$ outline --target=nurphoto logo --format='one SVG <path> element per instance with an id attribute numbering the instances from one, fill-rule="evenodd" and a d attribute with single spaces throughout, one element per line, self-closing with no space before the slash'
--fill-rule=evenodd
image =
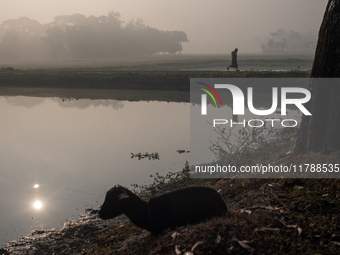
<path id="1" fill-rule="evenodd" d="M 214 87 L 202 82 L 195 82 L 206 87 L 207 88 L 196 87 L 206 93 L 201 94 L 201 115 L 207 115 L 207 96 L 208 94 L 213 101 L 215 106 L 217 106 L 215 95 L 218 99 L 222 108 L 223 104 L 220 95 L 215 89 L 227 90 L 231 93 L 232 99 L 232 111 L 233 115 L 245 115 L 245 97 L 243 91 L 238 86 L 230 84 L 214 84 Z M 280 107 L 281 116 L 287 116 L 287 105 L 295 105 L 297 109 L 301 111 L 302 114 L 310 116 L 311 114 L 303 104 L 307 103 L 311 98 L 311 94 L 308 89 L 299 87 L 280 87 L 281 102 Z M 299 123 L 294 119 L 264 119 L 266 120 L 258 119 L 251 119 L 246 122 L 245 118 L 242 122 L 236 122 L 232 120 L 222 119 L 224 118 L 217 119 L 213 118 L 213 126 L 230 123 L 231 128 L 234 125 L 241 125 L 246 126 L 246 124 L 251 127 L 262 127 L 265 122 L 270 123 L 273 128 L 275 123 L 280 121 L 282 127 L 295 127 Z M 267 116 L 277 112 L 278 107 L 279 91 L 279 87 L 271 87 L 271 107 L 268 109 L 256 109 L 254 106 L 254 100 L 253 87 L 247 87 L 247 107 L 252 114 L 259 116 Z M 302 98 L 290 98 L 288 95 L 292 93 L 302 95 Z"/>

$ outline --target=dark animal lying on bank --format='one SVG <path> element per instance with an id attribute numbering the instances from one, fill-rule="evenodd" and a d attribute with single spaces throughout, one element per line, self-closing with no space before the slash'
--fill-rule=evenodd
<path id="1" fill-rule="evenodd" d="M 115 186 L 108 191 L 106 195 L 105 200 L 99 212 L 100 219 L 109 219 L 124 214 L 137 226 L 147 230 L 153 234 L 157 234 L 169 228 L 173 228 L 184 225 L 197 223 L 206 219 L 217 216 L 221 216 L 227 212 L 227 207 L 220 195 L 217 191 L 211 188 L 200 186 L 191 186 L 175 190 L 152 198 L 148 201 L 143 200 L 127 189 L 121 186 Z"/>

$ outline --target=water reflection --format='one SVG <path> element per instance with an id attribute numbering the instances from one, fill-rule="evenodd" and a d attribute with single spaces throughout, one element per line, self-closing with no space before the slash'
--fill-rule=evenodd
<path id="1" fill-rule="evenodd" d="M 69 108 L 86 109 L 90 107 L 97 107 L 102 106 L 111 107 L 116 110 L 120 109 L 124 107 L 124 102 L 116 100 L 105 100 L 97 99 L 99 100 L 83 99 L 81 100 L 77 98 L 34 98 L 33 101 L 31 97 L 19 96 L 13 97 L 4 97 L 7 104 L 13 106 L 21 106 L 27 108 L 32 108 L 43 104 L 46 100 L 55 102 L 62 108 Z"/>
<path id="2" fill-rule="evenodd" d="M 16 97 L 5 97 L 5 103 L 11 106 L 22 106 L 26 108 L 32 108 L 36 106 L 40 105 L 46 100 L 43 98 L 36 98 L 33 100 L 29 97 L 18 96 Z"/>
<path id="3" fill-rule="evenodd" d="M 43 204 L 39 201 L 35 201 L 34 204 L 34 208 L 39 209 L 41 209 L 42 205 Z"/>
<path id="4" fill-rule="evenodd" d="M 61 228 L 66 220 L 78 217 L 86 207 L 96 207 L 102 204 L 106 191 L 116 184 L 127 186 L 133 183 L 141 184 L 151 181 L 149 176 L 157 173 L 164 175 L 171 171 L 180 171 L 191 154 L 195 154 L 190 163 L 207 162 L 214 159 L 208 148 L 216 135 L 210 137 L 203 125 L 198 131 L 198 144 L 190 148 L 189 122 L 190 114 L 189 103 L 147 102 L 135 102 L 112 100 L 92 100 L 88 99 L 74 100 L 62 100 L 61 98 L 9 97 L 0 96 L 0 204 L 0 244 L 17 238 L 22 234 L 26 234 L 34 228 Z M 131 153 L 138 154 L 144 152 L 144 158 L 148 159 L 150 154 L 158 155 L 157 160 L 131 160 Z M 231 118 L 231 110 L 226 108 L 226 118 Z M 192 153 L 193 150 L 203 148 L 202 154 Z"/>
<path id="5" fill-rule="evenodd" d="M 90 107 L 100 107 L 98 106 L 110 107 L 116 110 L 120 109 L 124 107 L 124 103 L 123 101 L 113 100 L 93 100 L 85 99 L 81 100 L 72 98 L 62 98 L 61 100 L 57 98 L 52 99 L 57 102 L 60 107 L 65 108 L 69 108 L 86 109 Z"/>
<path id="6" fill-rule="evenodd" d="M 35 228 L 55 228 L 62 227 L 65 221 L 77 217 L 88 207 L 95 208 L 102 204 L 106 191 L 116 184 L 127 186 L 133 183 L 143 184 L 151 181 L 150 176 L 157 173 L 164 175 L 171 171 L 180 171 L 189 159 L 189 154 L 179 154 L 175 151 L 181 148 L 189 151 L 189 103 L 147 102 L 134 102 L 111 100 L 63 100 L 59 98 L 11 97 L 0 96 L 0 195 L 0 246 L 3 242 L 13 240 Z M 146 152 L 158 152 L 161 156 L 159 160 L 131 160 L 131 153 Z"/>

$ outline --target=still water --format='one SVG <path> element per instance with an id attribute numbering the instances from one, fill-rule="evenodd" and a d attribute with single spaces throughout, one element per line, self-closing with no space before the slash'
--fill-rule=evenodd
<path id="1" fill-rule="evenodd" d="M 106 191 L 116 184 L 128 186 L 133 183 L 143 184 L 152 182 L 150 175 L 157 172 L 162 175 L 172 171 L 180 171 L 189 159 L 189 153 L 178 154 L 175 150 L 190 150 L 189 120 L 190 112 L 189 103 L 173 103 L 153 101 L 141 101 L 135 102 L 112 100 L 93 100 L 89 99 L 69 100 L 53 97 L 0 96 L 0 220 L 0 247 L 6 242 L 27 234 L 33 229 L 62 228 L 65 220 L 74 219 L 84 212 L 84 208 L 97 208 L 103 201 Z M 159 153 L 160 160 L 131 158 L 131 153 Z"/>
<path id="2" fill-rule="evenodd" d="M 94 98 L 109 98 L 112 92 L 94 91 L 90 90 L 91 99 L 68 99 L 58 96 L 51 97 L 21 96 L 0 96 L 0 248 L 4 242 L 15 240 L 22 235 L 26 235 L 34 229 L 62 228 L 66 220 L 76 219 L 83 213 L 85 208 L 96 208 L 102 204 L 107 190 L 117 184 L 129 187 L 132 183 L 143 184 L 151 183 L 153 178 L 149 176 L 158 173 L 163 176 L 170 172 L 182 171 L 186 161 L 190 161 L 190 165 L 213 161 L 216 157 L 209 149 L 211 142 L 218 139 L 209 122 L 199 123 L 200 105 L 180 102 L 186 100 L 187 94 L 174 93 L 170 98 L 178 102 L 154 101 L 153 96 L 167 100 L 168 95 L 154 95 L 149 92 L 144 95 L 140 92 L 135 95 L 128 94 L 132 101 Z M 225 106 L 221 109 L 208 105 L 209 113 L 222 110 L 225 118 L 233 118 L 231 107 Z M 154 159 L 131 157 L 131 154 L 146 153 L 158 153 L 160 159 Z M 88 98 L 89 91 L 80 91 L 74 90 L 66 92 L 81 97 Z M 286 118 L 302 119 L 298 111 L 290 109 Z M 122 93 L 126 96 L 124 92 L 114 92 L 114 99 Z M 178 154 L 178 150 L 192 151 L 191 152 Z M 252 118 L 247 109 L 245 117 Z M 260 107 L 267 107 L 262 99 Z M 140 101 L 141 97 L 153 101 Z M 65 93 L 61 90 L 52 93 Z"/>

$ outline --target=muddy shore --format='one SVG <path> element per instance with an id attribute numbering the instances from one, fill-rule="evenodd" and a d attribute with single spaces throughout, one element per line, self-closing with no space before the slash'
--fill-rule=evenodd
<path id="1" fill-rule="evenodd" d="M 16 241 L 8 242 L 3 245 L 3 249 L 0 249 L 0 254 L 11 254 L 16 255 L 27 254 L 31 255 L 38 254 L 70 254 L 79 253 L 89 248 L 97 241 L 97 237 L 106 233 L 110 229 L 118 226 L 127 220 L 125 217 L 118 217 L 113 220 L 105 221 L 98 219 L 97 210 L 87 209 L 84 214 L 80 215 L 79 219 L 65 222 L 64 227 L 60 230 L 55 229 L 43 230 L 34 230 L 29 235 L 21 237 Z"/>

